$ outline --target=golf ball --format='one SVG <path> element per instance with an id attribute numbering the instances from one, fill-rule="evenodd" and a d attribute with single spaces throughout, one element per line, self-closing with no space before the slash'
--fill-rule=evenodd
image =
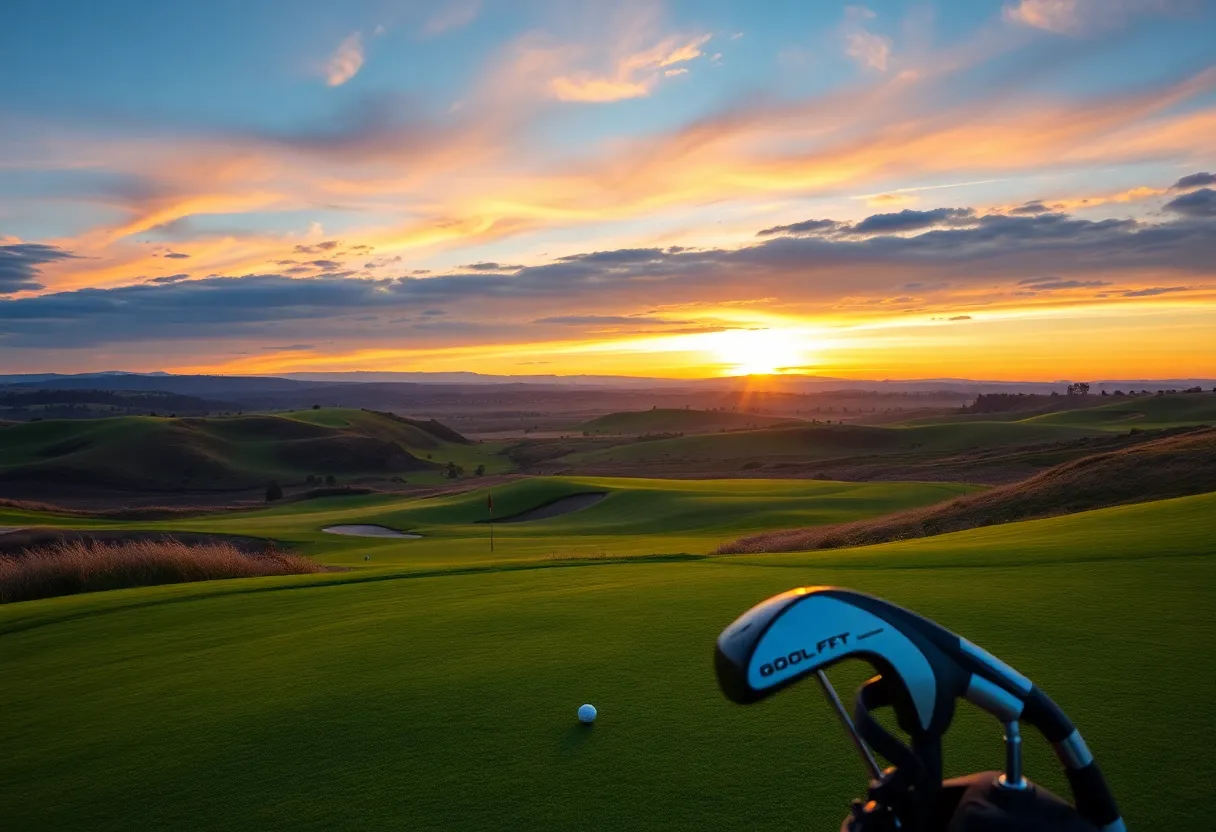
<path id="1" fill-rule="evenodd" d="M 597 711 L 595 707 L 589 704 L 583 704 L 578 710 L 578 718 L 582 723 L 587 724 L 593 723 L 597 716 Z"/>

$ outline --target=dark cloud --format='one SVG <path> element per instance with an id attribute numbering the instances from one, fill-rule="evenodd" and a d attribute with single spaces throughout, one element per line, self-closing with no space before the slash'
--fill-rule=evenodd
<path id="1" fill-rule="evenodd" d="M 1009 213 L 1016 215 L 1033 215 L 1045 213 L 1049 213 L 1053 210 L 1039 201 L 1035 200 L 1024 204 L 1015 208 L 1011 209 Z"/>
<path id="2" fill-rule="evenodd" d="M 442 309 L 428 309 L 420 313 L 424 316 L 431 317 L 443 316 L 448 314 L 446 310 Z"/>
<path id="3" fill-rule="evenodd" d="M 972 316 L 968 315 L 961 315 L 957 316 L 953 316 L 946 319 L 949 321 L 959 321 L 972 320 Z"/>
<path id="4" fill-rule="evenodd" d="M 179 282 L 188 279 L 190 275 L 185 273 L 170 275 L 151 278 L 146 282 L 154 284 L 169 284 Z"/>
<path id="5" fill-rule="evenodd" d="M 9 294 L 24 290 L 35 290 L 43 287 L 35 279 L 39 273 L 40 266 L 67 259 L 74 259 L 78 256 L 56 246 L 33 243 L 19 243 L 0 246 L 0 295 Z"/>
<path id="6" fill-rule="evenodd" d="M 1089 288 L 1097 288 L 1111 285 L 1109 281 L 1089 280 L 1066 280 L 1059 277 L 1050 276 L 1026 279 L 1018 281 L 1018 285 L 1028 286 L 1037 291 L 1048 291 L 1062 289 Z"/>
<path id="7" fill-rule="evenodd" d="M 336 249 L 340 245 L 340 241 L 334 240 L 328 240 L 312 245 L 297 244 L 293 249 L 295 253 L 306 254 L 318 254 Z"/>
<path id="8" fill-rule="evenodd" d="M 526 333 L 530 321 L 584 320 L 588 324 L 627 325 L 610 313 L 619 309 L 687 307 L 690 299 L 711 306 L 776 297 L 788 305 L 858 303 L 877 297 L 886 305 L 924 302 L 911 292 L 1011 286 L 1027 291 L 1088 287 L 1151 271 L 1216 275 L 1216 221 L 1176 215 L 1169 221 L 1149 223 L 1126 219 L 1086 220 L 1060 214 L 1021 215 L 991 214 L 909 235 L 776 236 L 734 250 L 702 249 L 673 252 L 662 249 L 629 249 L 568 256 L 513 273 L 473 271 L 439 275 L 372 278 L 347 271 L 316 274 L 314 266 L 295 266 L 281 273 L 228 276 L 53 293 L 0 302 L 0 338 L 6 347 L 74 347 L 149 339 L 228 338 L 262 335 L 268 322 L 299 328 L 293 339 L 313 339 L 321 328 L 352 335 L 348 322 L 352 315 L 411 316 L 429 321 L 430 332 Z M 21 247 L 19 255 L 4 247 L 5 267 L 21 262 L 28 276 L 33 260 L 67 255 L 51 247 Z M 1129 290 L 1128 297 L 1147 297 L 1184 287 Z M 447 308 L 453 317 L 434 321 Z M 632 325 L 638 318 L 620 315 Z"/>
<path id="9" fill-rule="evenodd" d="M 1174 287 L 1156 287 L 1137 290 L 1124 291 L 1119 294 L 1123 297 L 1147 297 L 1183 291 L 1188 291 L 1190 287 L 1182 286 L 1176 286 Z"/>
<path id="10" fill-rule="evenodd" d="M 662 259 L 667 255 L 663 250 L 655 248 L 647 248 L 643 249 L 623 249 L 611 251 L 599 251 L 586 254 L 570 255 L 557 258 L 561 262 L 576 262 L 592 264 L 626 264 L 647 263 Z"/>
<path id="11" fill-rule="evenodd" d="M 191 255 L 186 253 L 173 252 L 169 252 L 162 255 L 164 258 L 171 259 L 187 259 L 191 257 Z"/>
<path id="12" fill-rule="evenodd" d="M 1216 217 L 1216 190 L 1209 188 L 1203 188 L 1176 198 L 1164 206 L 1166 210 L 1189 217 L 1198 218 L 1211 218 Z"/>
<path id="13" fill-rule="evenodd" d="M 316 349 L 315 345 L 309 344 L 290 344 L 292 345 L 274 346 L 267 346 L 263 347 L 264 350 L 273 351 L 291 351 L 312 350 Z"/>
<path id="14" fill-rule="evenodd" d="M 761 237 L 780 235 L 788 235 L 793 236 L 807 234 L 817 234 L 828 233 L 838 230 L 842 224 L 836 221 L 827 219 L 812 219 L 788 225 L 776 226 L 764 229 L 757 232 L 756 236 Z"/>
<path id="15" fill-rule="evenodd" d="M 1201 187 L 1216 185 L 1216 175 L 1208 172 L 1201 172 L 1185 176 L 1176 181 L 1172 187 L 1173 190 L 1188 190 Z"/>
<path id="16" fill-rule="evenodd" d="M 889 234 L 920 230 L 974 218 L 973 208 L 940 208 L 925 211 L 906 209 L 899 212 L 872 215 L 853 226 L 851 232 L 859 234 Z"/>
<path id="17" fill-rule="evenodd" d="M 471 271 L 492 272 L 498 272 L 517 271 L 525 267 L 521 265 L 512 265 L 500 264 L 496 262 L 478 262 L 480 263 L 467 264 L 459 266 L 460 269 Z"/>
<path id="18" fill-rule="evenodd" d="M 331 260 L 320 259 L 318 260 L 309 261 L 309 265 L 319 268 L 329 270 L 340 268 L 342 264 L 339 262 Z"/>

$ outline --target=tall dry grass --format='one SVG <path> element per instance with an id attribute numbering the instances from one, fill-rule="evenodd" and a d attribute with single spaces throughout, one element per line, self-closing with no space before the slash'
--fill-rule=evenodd
<path id="1" fill-rule="evenodd" d="M 107 543 L 90 540 L 75 540 L 27 550 L 21 556 L 0 556 L 0 604 L 80 593 L 132 587 L 221 579 L 325 572 L 326 568 L 302 556 L 274 552 L 260 555 L 246 555 L 231 543 L 188 544 L 169 538 L 142 540 Z"/>

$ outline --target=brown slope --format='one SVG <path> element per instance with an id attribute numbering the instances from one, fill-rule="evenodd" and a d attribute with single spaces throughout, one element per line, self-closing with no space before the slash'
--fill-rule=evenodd
<path id="1" fill-rule="evenodd" d="M 1092 455 L 1058 465 L 1021 482 L 962 497 L 942 504 L 852 523 L 774 531 L 745 537 L 719 548 L 719 554 L 817 550 L 862 545 L 933 535 L 984 526 L 1089 510 L 1120 504 L 1170 498 L 1216 490 L 1216 429 L 1204 428 L 1129 448 Z"/>

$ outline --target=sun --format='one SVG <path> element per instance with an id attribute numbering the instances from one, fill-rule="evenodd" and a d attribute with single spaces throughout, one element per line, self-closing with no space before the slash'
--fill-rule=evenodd
<path id="1" fill-rule="evenodd" d="M 809 361 L 808 340 L 804 333 L 790 329 L 737 329 L 714 333 L 707 337 L 706 350 L 727 367 L 726 375 L 766 375 L 800 371 Z"/>

